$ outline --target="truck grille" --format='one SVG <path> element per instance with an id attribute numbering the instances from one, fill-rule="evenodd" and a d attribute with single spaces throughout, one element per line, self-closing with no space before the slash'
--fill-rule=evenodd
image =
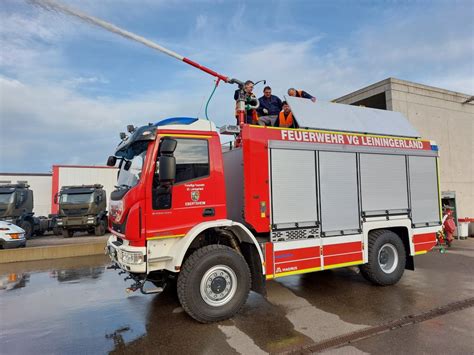
<path id="1" fill-rule="evenodd" d="M 86 214 L 88 210 L 88 208 L 83 208 L 79 209 L 63 209 L 64 214 L 67 216 L 81 216 Z"/>

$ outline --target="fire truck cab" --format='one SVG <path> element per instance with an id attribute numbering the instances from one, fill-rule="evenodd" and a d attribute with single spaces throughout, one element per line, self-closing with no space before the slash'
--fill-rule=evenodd
<path id="1" fill-rule="evenodd" d="M 250 290 L 265 294 L 265 280 L 291 275 L 357 265 L 366 279 L 377 285 L 392 285 L 400 279 L 405 269 L 414 270 L 414 256 L 431 250 L 436 243 L 436 233 L 441 229 L 441 218 L 438 173 L 438 149 L 434 142 L 423 139 L 400 113 L 287 97 L 300 128 L 293 129 L 247 125 L 223 128 L 222 133 L 238 133 L 237 146 L 223 152 L 218 131 L 212 122 L 195 118 L 172 118 L 138 128 L 129 127 L 130 135 L 121 134 L 122 140 L 107 165 L 119 165 L 117 189 L 111 193 L 109 228 L 112 232 L 106 250 L 117 268 L 127 272 L 134 283 L 128 290 L 147 293 L 158 292 L 175 278 L 179 299 L 184 310 L 197 321 L 208 322 L 223 320 L 236 314 L 245 303 Z M 149 283 L 156 285 L 155 289 L 146 288 Z"/>

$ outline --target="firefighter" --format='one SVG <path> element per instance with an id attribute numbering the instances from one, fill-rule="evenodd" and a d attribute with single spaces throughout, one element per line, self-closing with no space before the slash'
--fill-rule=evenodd
<path id="1" fill-rule="evenodd" d="M 446 241 L 447 246 L 450 247 L 454 239 L 453 235 L 456 229 L 456 227 L 455 222 L 453 216 L 453 211 L 450 209 L 445 209 L 444 213 L 443 224 L 443 228 L 445 233 Z"/>
<path id="2" fill-rule="evenodd" d="M 291 96 L 309 99 L 314 102 L 316 102 L 316 97 L 313 96 L 306 92 L 302 90 L 296 90 L 295 88 L 291 88 L 289 89 L 288 90 L 288 95 Z"/>
<path id="3" fill-rule="evenodd" d="M 252 80 L 247 80 L 244 85 L 245 95 L 245 102 L 246 106 L 258 106 L 258 100 L 253 92 L 254 84 Z M 256 109 L 248 109 L 246 112 L 245 123 L 252 124 L 258 124 L 258 115 Z M 238 101 L 239 95 L 239 89 L 237 89 L 234 94 L 234 100 Z M 236 117 L 238 121 L 238 116 L 236 111 Z"/>
<path id="4" fill-rule="evenodd" d="M 275 127 L 288 128 L 297 128 L 297 125 L 293 115 L 291 111 L 290 107 L 286 101 L 282 101 L 282 110 L 279 114 L 278 117 L 275 122 Z"/>
<path id="5" fill-rule="evenodd" d="M 262 123 L 266 125 L 272 125 L 282 108 L 282 101 L 276 96 L 272 94 L 272 90 L 270 86 L 266 86 L 263 90 L 263 96 L 259 98 L 260 107 L 256 110 L 259 116 L 259 123 Z"/>

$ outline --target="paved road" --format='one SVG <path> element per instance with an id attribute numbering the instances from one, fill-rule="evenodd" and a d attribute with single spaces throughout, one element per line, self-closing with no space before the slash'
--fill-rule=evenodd
<path id="1" fill-rule="evenodd" d="M 105 269 L 106 261 L 103 257 L 89 257 L 47 262 L 35 262 L 0 265 L 0 325 L 0 353 L 5 354 L 48 353 L 106 353 L 129 354 L 133 353 L 212 354 L 234 353 L 257 354 L 291 351 L 314 345 L 338 335 L 346 334 L 474 296 L 474 239 L 458 242 L 448 254 L 433 252 L 416 258 L 417 268 L 415 272 L 406 272 L 399 285 L 384 288 L 371 286 L 353 269 L 336 270 L 285 278 L 268 283 L 268 298 L 252 293 L 242 312 L 232 320 L 210 325 L 199 324 L 190 319 L 179 306 L 175 292 L 169 291 L 157 296 L 127 295 L 124 291 L 126 285 L 115 271 Z M 468 308 L 416 324 L 410 325 L 327 350 L 328 354 L 399 353 L 474 353 L 474 344 L 472 336 L 474 308 Z"/>

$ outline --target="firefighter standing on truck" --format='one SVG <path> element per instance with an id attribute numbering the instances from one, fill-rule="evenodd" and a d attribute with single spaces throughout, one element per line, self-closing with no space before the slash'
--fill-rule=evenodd
<path id="1" fill-rule="evenodd" d="M 282 103 L 282 110 L 279 114 L 276 121 L 275 122 L 275 127 L 288 128 L 297 128 L 296 122 L 291 111 L 290 107 L 286 101 L 285 101 L 283 102 Z"/>
<path id="2" fill-rule="evenodd" d="M 306 92 L 302 90 L 296 90 L 295 88 L 292 88 L 288 89 L 288 95 L 290 96 L 304 98 L 312 100 L 314 102 L 316 102 L 316 97 L 313 96 Z"/>
<path id="3" fill-rule="evenodd" d="M 254 85 L 253 81 L 249 80 L 244 83 L 245 96 L 246 114 L 245 119 L 245 123 L 250 124 L 257 124 L 258 120 L 258 115 L 256 110 L 252 108 L 247 109 L 248 106 L 258 106 L 258 100 L 253 91 Z M 236 90 L 234 94 L 234 100 L 238 101 L 239 95 L 239 90 Z M 238 119 L 237 112 L 236 113 L 236 118 Z M 237 106 L 235 110 L 237 111 Z"/>

